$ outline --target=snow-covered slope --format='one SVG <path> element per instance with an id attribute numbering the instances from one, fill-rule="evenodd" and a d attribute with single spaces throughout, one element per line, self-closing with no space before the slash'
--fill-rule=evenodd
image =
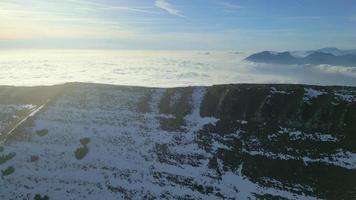
<path id="1" fill-rule="evenodd" d="M 2 175 L 0 182 L 0 199 L 33 199 L 38 197 L 53 199 L 308 199 L 348 198 L 356 197 L 356 141 L 349 141 L 355 138 L 355 126 L 356 90 L 352 88 L 274 85 L 238 85 L 163 89 L 113 86 L 89 84 L 67 84 L 62 87 L 46 106 L 17 129 L 0 147 L 0 168 Z"/>

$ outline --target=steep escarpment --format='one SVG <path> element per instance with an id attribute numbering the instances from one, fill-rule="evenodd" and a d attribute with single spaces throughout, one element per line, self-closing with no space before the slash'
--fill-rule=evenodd
<path id="1" fill-rule="evenodd" d="M 286 189 L 296 190 L 289 185 L 301 185 L 305 187 L 302 191 L 307 194 L 316 194 L 320 198 L 330 199 L 339 198 L 347 199 L 355 196 L 355 161 L 356 143 L 355 137 L 356 125 L 356 102 L 354 98 L 355 90 L 351 88 L 333 87 L 324 87 L 293 85 L 230 85 L 226 86 L 216 86 L 209 88 L 202 105 L 202 116 L 213 116 L 221 119 L 214 125 L 210 125 L 198 133 L 203 145 L 211 143 L 212 139 L 206 141 L 208 133 L 213 132 L 219 134 L 219 142 L 228 147 L 234 146 L 233 149 L 225 150 L 217 157 L 227 162 L 235 159 L 243 163 L 243 172 L 260 184 L 270 186 L 272 185 Z M 266 177 L 272 178 L 275 182 L 265 181 Z M 236 162 L 232 162 L 232 167 L 236 168 Z"/>
<path id="2" fill-rule="evenodd" d="M 0 182 L 0 199 L 46 197 L 53 199 L 315 199 L 353 199 L 356 195 L 356 89 L 351 87 L 327 87 L 300 85 L 255 85 L 245 84 L 202 87 L 172 88 L 168 89 L 129 87 L 77 83 L 62 85 L 60 90 L 44 108 L 29 119 L 32 123 L 23 123 L 0 147 L 0 168 L 2 175 Z M 7 119 L 12 113 L 6 112 Z M 9 106 L 5 102 L 1 106 Z"/>

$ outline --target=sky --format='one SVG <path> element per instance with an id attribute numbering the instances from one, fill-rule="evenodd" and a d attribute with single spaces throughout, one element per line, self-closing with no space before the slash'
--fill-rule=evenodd
<path id="1" fill-rule="evenodd" d="M 225 50 L 229 51 L 290 50 L 314 49 L 331 46 L 345 49 L 356 48 L 356 4 L 354 0 L 25 0 L 0 0 L 0 48 L 29 48 L 112 49 L 157 50 Z"/>

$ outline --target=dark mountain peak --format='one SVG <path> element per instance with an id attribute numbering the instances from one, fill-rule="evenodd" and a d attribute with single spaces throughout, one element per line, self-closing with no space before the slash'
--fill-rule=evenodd
<path id="1" fill-rule="evenodd" d="M 293 57 L 290 52 L 286 51 L 284 52 L 279 53 L 276 55 L 288 57 Z"/>
<path id="2" fill-rule="evenodd" d="M 275 54 L 270 51 L 264 51 L 257 53 L 250 56 L 273 56 L 273 54 Z"/>
<path id="3" fill-rule="evenodd" d="M 259 63 L 282 64 L 311 64 L 318 65 L 322 64 L 333 65 L 352 66 L 356 67 L 356 54 L 346 53 L 345 54 L 346 50 L 340 50 L 334 47 L 330 47 L 322 49 L 315 51 L 311 51 L 304 57 L 294 57 L 289 51 L 283 52 L 277 52 L 265 51 L 253 54 L 245 59 L 249 61 Z M 347 50 L 347 52 L 352 52 L 351 50 Z"/>
<path id="4" fill-rule="evenodd" d="M 330 53 L 320 52 L 317 51 L 312 53 L 305 57 L 308 58 L 324 58 L 326 57 L 331 58 L 336 57 L 336 56 Z"/>
<path id="5" fill-rule="evenodd" d="M 295 57 L 292 56 L 290 52 L 284 52 L 278 53 L 280 52 L 263 51 L 252 55 L 246 58 L 246 60 L 254 62 L 271 63 L 284 63 L 284 64 L 293 62 L 294 59 L 295 61 Z"/>
<path id="6" fill-rule="evenodd" d="M 337 51 L 341 50 L 335 47 L 326 47 L 324 48 L 318 49 L 317 51 L 325 52 L 328 51 Z"/>
<path id="7" fill-rule="evenodd" d="M 327 48 L 323 48 L 315 51 L 318 52 L 329 53 L 334 55 L 337 56 L 347 55 L 351 54 L 355 55 L 356 53 L 356 49 L 348 49 L 350 50 L 339 49 L 335 47 L 325 47 Z"/>
<path id="8" fill-rule="evenodd" d="M 259 53 L 254 54 L 257 55 L 264 55 L 268 56 L 281 57 L 293 57 L 290 52 L 287 51 L 283 52 L 266 51 L 265 51 L 263 51 Z"/>

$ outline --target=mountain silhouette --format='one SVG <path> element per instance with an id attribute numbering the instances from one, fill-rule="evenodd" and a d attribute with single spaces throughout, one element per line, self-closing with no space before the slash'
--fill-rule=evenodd
<path id="1" fill-rule="evenodd" d="M 356 53 L 352 54 L 353 50 L 339 50 L 336 48 L 325 48 L 323 49 L 309 52 L 303 57 L 299 57 L 293 56 L 291 52 L 280 52 L 282 53 L 277 52 L 265 51 L 253 54 L 245 59 L 245 60 L 257 63 L 283 64 L 308 64 L 319 65 L 323 64 L 332 65 L 336 65 L 349 66 L 356 67 Z M 347 55 L 346 52 L 351 52 Z"/>

